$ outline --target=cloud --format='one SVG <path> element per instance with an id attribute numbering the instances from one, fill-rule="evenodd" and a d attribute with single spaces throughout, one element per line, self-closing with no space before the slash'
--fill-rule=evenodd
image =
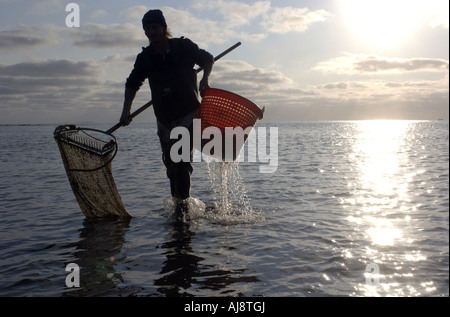
<path id="1" fill-rule="evenodd" d="M 371 80 L 352 80 L 332 82 L 316 85 L 301 87 L 293 80 L 277 70 L 256 67 L 244 61 L 234 60 L 225 60 L 215 65 L 211 78 L 211 86 L 235 92 L 251 100 L 260 106 L 266 106 L 266 120 L 343 120 L 374 119 L 421 119 L 448 118 L 448 76 L 440 80 L 426 80 L 388 81 L 379 79 Z"/>
<path id="2" fill-rule="evenodd" d="M 47 105 L 55 103 L 63 103 L 68 101 L 72 98 L 71 91 L 81 95 L 92 87 L 101 83 L 102 71 L 94 61 L 76 61 L 65 59 L 54 59 L 52 60 L 36 60 L 9 65 L 0 65 L 0 95 L 8 94 L 12 99 L 21 100 L 25 99 L 29 102 L 36 99 L 36 95 L 46 99 L 43 105 Z M 57 100 L 52 100 L 51 96 L 56 94 L 61 97 Z M 31 103 L 12 106 L 27 107 L 31 105 Z M 2 104 L 6 107 L 12 105 Z"/>
<path id="3" fill-rule="evenodd" d="M 28 26 L 21 26 L 11 30 L 0 30 L 0 50 L 16 51 L 33 49 L 47 47 L 59 46 L 63 43 L 70 46 L 99 49 L 121 48 L 122 49 L 134 49 L 137 47 L 148 45 L 148 41 L 142 29 L 139 25 L 129 23 L 119 24 L 105 24 L 85 23 L 79 28 L 58 27 L 50 25 L 36 26 L 32 27 Z"/>
<path id="4" fill-rule="evenodd" d="M 221 44 L 225 43 L 229 38 L 235 35 L 229 30 L 221 28 L 220 24 L 216 21 L 204 18 L 198 18 L 188 11 L 176 9 L 171 7 L 163 7 L 162 9 L 166 18 L 169 28 L 175 37 L 184 36 L 189 38 L 204 48 L 208 48 L 208 43 Z"/>
<path id="5" fill-rule="evenodd" d="M 134 6 L 130 7 L 120 13 L 123 15 L 134 20 L 141 21 L 141 20 L 144 15 L 150 8 L 146 6 L 142 5 L 137 5 L 139 6 Z"/>
<path id="6" fill-rule="evenodd" d="M 57 44 L 57 28 L 49 25 L 46 25 L 38 27 L 30 27 L 26 26 L 18 27 L 14 29 L 10 30 L 0 30 L 0 49 L 9 50 L 19 50 L 30 49 L 52 45 Z"/>
<path id="7" fill-rule="evenodd" d="M 148 42 L 142 30 L 139 26 L 130 23 L 120 24 L 109 24 L 109 25 L 89 23 L 75 30 L 70 29 L 66 34 L 69 37 L 73 39 L 73 45 L 80 47 L 84 47 L 100 49 L 121 48 L 128 48 L 133 49 L 140 46 L 147 46 Z"/>
<path id="8" fill-rule="evenodd" d="M 184 36 L 191 39 L 204 48 L 208 48 L 208 43 L 221 44 L 227 42 L 230 37 L 235 37 L 235 33 L 222 28 L 218 22 L 204 18 L 198 18 L 190 12 L 186 10 L 177 9 L 165 6 L 159 8 L 162 10 L 169 28 L 174 37 Z M 141 20 L 143 16 L 151 7 L 141 5 L 133 6 L 121 12 L 121 14 L 133 20 L 138 27 L 135 32 L 137 32 L 145 38 L 141 25 Z"/>
<path id="9" fill-rule="evenodd" d="M 328 89 L 346 89 L 348 88 L 348 84 L 345 82 L 340 82 L 338 83 L 329 83 L 323 86 L 323 88 Z"/>
<path id="10" fill-rule="evenodd" d="M 211 79 L 213 87 L 215 85 L 221 88 L 242 94 L 248 98 L 251 98 L 268 101 L 273 93 L 283 89 L 292 89 L 296 87 L 293 80 L 289 78 L 279 71 L 254 67 L 250 64 L 244 61 L 234 60 L 224 60 L 214 66 L 214 70 Z"/>
<path id="11" fill-rule="evenodd" d="M 307 87 L 299 87 L 293 80 L 277 70 L 256 67 L 244 61 L 234 60 L 224 60 L 215 65 L 211 78 L 211 86 L 232 91 L 253 101 L 261 107 L 266 106 L 265 120 L 321 120 L 344 119 L 393 118 L 402 119 L 427 119 L 424 114 L 430 118 L 448 117 L 448 77 L 435 81 L 385 81 L 379 80 L 331 82 Z M 0 94 L 2 98 L 2 114 L 1 123 L 75 123 L 88 120 L 99 122 L 115 122 L 120 115 L 123 99 L 124 79 L 115 80 L 105 75 L 107 69 L 113 65 L 131 65 L 135 56 L 131 54 L 107 56 L 100 61 L 84 60 L 78 61 L 67 59 L 33 60 L 10 65 L 0 65 Z M 140 90 L 134 103 L 135 109 L 151 97 L 147 86 Z M 147 115 L 140 116 L 140 120 L 154 120 L 150 110 Z"/>
<path id="12" fill-rule="evenodd" d="M 291 114 L 283 117 L 288 109 L 296 108 L 301 102 L 302 98 L 306 96 L 313 97 L 316 93 L 311 90 L 300 89 L 293 80 L 277 70 L 260 68 L 254 66 L 244 61 L 236 60 L 224 60 L 214 66 L 214 70 L 211 76 L 211 86 L 234 92 L 256 103 L 261 107 L 266 107 L 268 119 L 276 117 L 285 119 L 289 119 L 299 118 L 299 114 L 295 115 Z"/>
<path id="13" fill-rule="evenodd" d="M 252 4 L 248 4 L 235 1 L 225 1 L 221 0 L 215 1 L 202 0 L 198 0 L 194 3 L 193 8 L 200 10 L 206 10 L 214 12 L 219 12 L 225 22 L 224 23 L 227 27 L 232 28 L 237 26 L 249 24 L 251 20 L 266 13 L 270 9 L 271 5 L 270 1 L 258 1 Z"/>
<path id="14" fill-rule="evenodd" d="M 101 110 L 110 106 L 112 98 L 118 95 L 117 86 L 111 87 L 113 83 L 105 80 L 103 67 L 100 63 L 90 60 L 78 61 L 66 59 L 51 59 L 49 60 L 33 60 L 10 65 L 0 65 L 0 94 L 2 98 L 2 122 L 21 122 L 42 123 L 61 122 L 69 120 L 79 120 L 89 118 L 100 118 Z M 123 98 L 123 87 L 120 92 L 120 98 Z M 91 112 L 97 112 L 97 116 Z"/>
<path id="15" fill-rule="evenodd" d="M 270 1 L 258 1 L 252 4 L 241 3 L 234 1 L 217 1 L 197 0 L 193 6 L 196 9 L 219 13 L 222 19 L 220 24 L 222 29 L 234 29 L 241 26 L 245 26 L 250 25 L 254 31 L 260 26 L 260 30 L 253 34 L 244 31 L 245 36 L 257 40 L 264 38 L 271 33 L 305 32 L 313 23 L 326 21 L 331 14 L 324 10 L 320 10 L 312 11 L 307 8 L 277 7 L 273 6 Z M 262 20 L 257 24 L 255 23 L 251 24 L 257 17 Z"/>
<path id="16" fill-rule="evenodd" d="M 34 1 L 31 6 L 27 6 L 28 8 L 28 13 L 31 14 L 47 14 L 50 12 L 59 12 L 64 11 L 66 4 L 64 4 L 64 1 L 58 0 L 43 0 L 41 1 Z"/>
<path id="17" fill-rule="evenodd" d="M 325 10 L 311 11 L 306 8 L 300 9 L 288 7 L 273 7 L 270 1 L 260 1 L 250 4 L 241 3 L 236 1 L 215 1 L 197 0 L 192 6 L 190 10 L 178 9 L 169 6 L 161 7 L 163 11 L 170 29 L 175 37 L 184 36 L 190 38 L 201 46 L 207 48 L 211 44 L 223 44 L 232 40 L 256 42 L 265 38 L 271 33 L 302 32 L 306 31 L 312 23 L 323 21 L 330 15 Z M 125 49 L 135 49 L 136 47 L 149 45 L 141 26 L 141 18 L 150 7 L 140 5 L 130 7 L 120 13 L 124 16 L 133 20 L 131 23 L 115 24 L 109 24 L 83 23 L 81 28 L 67 28 L 48 25 L 31 27 L 23 26 L 10 30 L 0 30 L 0 50 L 17 50 L 56 46 L 63 42 L 76 47 L 100 49 L 120 48 Z M 53 5 L 60 2 L 52 0 L 48 0 L 36 4 L 36 12 L 44 12 L 50 8 L 55 9 Z M 104 16 L 108 13 L 104 9 L 91 12 L 91 18 L 96 19 Z M 195 10 L 200 12 L 207 11 L 211 18 L 198 17 Z M 260 21 L 253 22 L 259 17 Z"/>
<path id="18" fill-rule="evenodd" d="M 306 31 L 312 23 L 325 21 L 331 14 L 324 10 L 311 11 L 307 8 L 277 7 L 273 6 L 270 1 L 257 1 L 252 4 L 248 4 L 235 1 L 225 1 L 221 0 L 217 1 L 198 0 L 194 3 L 193 7 L 199 10 L 206 10 L 214 12 L 219 12 L 223 20 L 222 26 L 229 28 L 234 28 L 238 26 L 247 25 L 254 19 L 259 17 L 263 19 L 260 24 L 263 28 L 264 32 L 273 33 L 302 32 Z"/>
<path id="19" fill-rule="evenodd" d="M 124 64 L 128 66 L 126 67 L 131 67 L 134 63 L 136 59 L 136 54 L 132 53 L 134 54 L 125 54 L 127 55 L 116 54 L 109 56 L 104 57 L 100 62 L 105 63 L 109 65 L 114 64 Z"/>
<path id="20" fill-rule="evenodd" d="M 279 8 L 274 8 L 273 12 L 267 14 L 262 24 L 267 32 L 274 33 L 303 32 L 309 29 L 310 25 L 317 22 L 325 22 L 331 15 L 330 13 L 324 10 L 311 11 L 307 8 L 302 8 L 283 7 Z"/>
<path id="21" fill-rule="evenodd" d="M 294 81 L 282 73 L 275 70 L 257 68 L 243 61 L 223 61 L 215 67 L 211 80 L 213 85 L 239 94 L 266 108 L 266 120 L 348 120 L 371 119 L 423 119 L 448 118 L 448 104 L 449 100 L 448 87 L 448 76 L 440 80 L 415 80 L 401 81 L 369 80 L 352 80 L 333 82 L 305 87 L 301 87 Z"/>
<path id="22" fill-rule="evenodd" d="M 97 10 L 93 12 L 90 15 L 91 19 L 95 19 L 102 18 L 108 15 L 107 11 L 103 10 Z"/>
<path id="23" fill-rule="evenodd" d="M 131 54 L 107 56 L 100 61 L 86 60 L 78 61 L 66 59 L 33 60 L 10 65 L 0 65 L 0 95 L 2 95 L 2 115 L 1 122 L 55 123 L 68 121 L 75 122 L 90 119 L 97 122 L 114 122 L 119 117 L 123 100 L 124 78 L 117 80 L 112 80 L 105 74 L 108 67 L 124 65 L 132 66 L 135 56 Z M 215 65 L 211 80 L 212 86 L 235 92 L 261 105 L 276 111 L 280 105 L 293 105 L 301 96 L 312 94 L 298 88 L 292 80 L 277 70 L 258 68 L 244 61 L 223 60 Z M 134 103 L 135 108 L 149 100 L 150 94 L 146 86 L 138 94 Z M 148 115 L 140 117 L 148 119 Z"/>
<path id="24" fill-rule="evenodd" d="M 320 85 L 307 87 L 305 91 L 311 93 L 300 93 L 293 91 L 289 98 L 279 95 L 279 104 L 275 102 L 266 108 L 266 120 L 343 120 L 388 119 L 423 120 L 441 118 L 448 118 L 449 113 L 448 108 L 449 97 L 448 92 L 448 79 L 433 81 L 385 82 L 380 80 L 368 81 L 361 81 L 331 82 Z"/>
<path id="25" fill-rule="evenodd" d="M 92 76 L 98 72 L 98 69 L 96 69 L 95 62 L 91 61 L 76 61 L 65 59 L 54 59 L 52 60 L 46 60 L 42 61 L 36 60 L 10 65 L 0 65 L 0 73 L 2 77 L 7 76 L 11 76 L 15 78 L 19 77 L 38 78 L 44 78 L 53 77 L 64 78 L 82 76 Z"/>
<path id="26" fill-rule="evenodd" d="M 320 92 L 320 94 L 334 97 L 341 96 L 345 96 L 346 99 L 352 99 L 364 101 L 368 101 L 372 100 L 377 96 L 383 96 L 384 99 L 380 100 L 380 102 L 391 100 L 408 100 L 413 96 L 423 95 L 422 96 L 437 94 L 447 94 L 448 99 L 448 77 L 440 80 L 389 81 L 377 80 L 357 81 L 355 80 L 351 81 L 330 83 L 314 86 L 314 90 Z"/>
<path id="27" fill-rule="evenodd" d="M 395 58 L 370 55 L 355 55 L 347 54 L 344 56 L 333 58 L 319 63 L 311 69 L 327 73 L 346 74 L 379 74 L 396 73 L 419 72 L 448 72 L 449 68 L 449 64 L 448 60 L 433 58 Z"/>

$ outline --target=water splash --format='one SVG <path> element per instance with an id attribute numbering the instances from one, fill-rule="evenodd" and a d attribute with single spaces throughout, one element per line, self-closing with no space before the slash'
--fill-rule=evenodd
<path id="1" fill-rule="evenodd" d="M 210 184 L 213 197 L 213 201 L 212 205 L 206 207 L 205 211 L 206 219 L 212 222 L 226 225 L 235 224 L 249 224 L 265 221 L 264 216 L 254 210 L 251 205 L 243 179 L 239 172 L 239 162 L 217 162 L 212 160 L 207 162 L 207 167 Z"/>
<path id="2" fill-rule="evenodd" d="M 207 161 L 208 176 L 210 183 L 212 195 L 213 203 L 206 204 L 197 198 L 191 197 L 181 202 L 177 201 L 172 198 L 167 200 L 164 208 L 174 215 L 178 214 L 177 208 L 182 204 L 187 212 L 183 217 L 184 221 L 200 219 L 205 219 L 213 223 L 224 225 L 251 224 L 257 223 L 265 221 L 265 217 L 259 212 L 254 210 L 251 205 L 243 180 L 239 172 L 239 167 L 238 162 L 225 162 Z"/>
<path id="3" fill-rule="evenodd" d="M 185 222 L 189 221 L 191 219 L 199 218 L 197 215 L 205 213 L 206 207 L 205 203 L 204 203 L 199 199 L 192 197 L 182 200 L 172 197 L 165 201 L 164 209 L 169 212 L 167 216 Z"/>

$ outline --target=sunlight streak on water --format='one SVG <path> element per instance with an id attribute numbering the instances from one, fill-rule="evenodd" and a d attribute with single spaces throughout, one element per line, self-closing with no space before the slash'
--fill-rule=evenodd
<path id="1" fill-rule="evenodd" d="M 408 127 L 408 122 L 398 121 L 364 121 L 358 123 L 357 128 L 358 132 L 354 144 L 354 152 L 350 155 L 359 169 L 359 181 L 356 198 L 358 204 L 361 208 L 359 212 L 363 222 L 369 225 L 367 232 L 373 244 L 393 246 L 403 235 L 397 223 L 402 220 L 397 218 L 392 219 L 391 215 L 406 203 L 410 202 L 408 195 L 408 187 L 411 177 L 404 174 L 401 166 L 407 158 L 402 157 L 404 141 Z M 407 208 L 403 208 L 402 212 L 407 212 Z"/>
<path id="2" fill-rule="evenodd" d="M 350 155 L 350 159 L 357 168 L 357 180 L 348 185 L 354 195 L 340 199 L 344 206 L 349 212 L 347 219 L 366 240 L 367 247 L 366 251 L 367 263 L 376 263 L 381 266 L 386 263 L 393 264 L 395 271 L 400 271 L 406 263 L 426 260 L 425 256 L 416 251 L 408 229 L 411 218 L 410 213 L 416 210 L 409 188 L 416 175 L 424 172 L 416 169 L 408 161 L 408 147 L 410 123 L 405 121 L 362 121 L 354 124 L 355 136 L 353 144 L 353 151 Z M 378 296 L 382 295 L 401 296 L 408 295 L 415 296 L 420 293 L 407 282 L 406 286 L 390 280 L 414 280 L 414 275 L 413 271 L 408 273 L 378 274 L 379 282 L 374 285 L 362 285 L 360 290 L 367 296 Z"/>

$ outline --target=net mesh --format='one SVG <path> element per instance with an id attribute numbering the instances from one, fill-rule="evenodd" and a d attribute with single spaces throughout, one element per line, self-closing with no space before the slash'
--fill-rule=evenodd
<path id="1" fill-rule="evenodd" d="M 203 151 L 204 146 L 210 142 L 213 138 L 202 138 L 202 151 L 206 154 L 223 160 L 227 162 L 235 161 L 251 130 L 255 125 L 258 120 L 263 118 L 264 109 L 260 109 L 257 105 L 245 98 L 234 93 L 219 89 L 211 88 L 205 90 L 202 96 L 202 100 L 199 115 L 199 119 L 201 119 L 201 132 L 208 128 L 213 127 L 220 131 L 222 138 L 222 153 L 207 152 Z M 226 147 L 227 143 L 231 144 L 231 148 Z"/>
<path id="2" fill-rule="evenodd" d="M 257 120 L 263 118 L 263 112 L 258 106 L 249 100 L 236 94 L 224 90 L 211 88 L 204 91 L 200 112 L 200 116 L 202 120 L 202 128 L 213 126 L 223 130 L 227 127 L 244 127 L 254 126 Z"/>
<path id="3" fill-rule="evenodd" d="M 117 152 L 117 143 L 114 136 L 98 130 L 91 129 L 77 128 L 74 126 L 58 126 L 54 132 L 54 136 L 59 148 L 67 175 L 74 194 L 83 213 L 88 218 L 113 216 L 124 217 L 130 217 L 124 206 L 113 179 L 111 163 Z"/>

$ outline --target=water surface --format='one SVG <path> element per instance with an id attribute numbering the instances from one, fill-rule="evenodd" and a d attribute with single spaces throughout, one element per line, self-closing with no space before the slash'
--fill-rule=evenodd
<path id="1" fill-rule="evenodd" d="M 357 121 L 340 122 L 258 123 L 258 126 L 278 127 L 278 168 L 274 174 L 260 174 L 259 169 L 263 162 L 240 162 L 238 169 L 242 182 L 238 190 L 245 190 L 251 209 L 258 217 L 256 221 L 216 221 L 207 217 L 198 217 L 182 223 L 174 221 L 167 203 L 170 194 L 154 124 L 137 124 L 118 130 L 115 134 L 119 141 L 119 152 L 113 163 L 114 178 L 127 210 L 134 218 L 127 220 L 89 220 L 84 218 L 71 191 L 52 132 L 56 125 L 30 126 L 0 126 L 0 181 L 0 296 L 307 296 L 449 296 L 448 261 L 449 247 L 449 121 Z M 194 163 L 192 196 L 209 206 L 215 203 L 206 161 Z M 77 263 L 80 268 L 80 288 L 68 288 L 65 283 L 68 263 Z M 106 130 L 110 125 L 91 126 Z"/>

